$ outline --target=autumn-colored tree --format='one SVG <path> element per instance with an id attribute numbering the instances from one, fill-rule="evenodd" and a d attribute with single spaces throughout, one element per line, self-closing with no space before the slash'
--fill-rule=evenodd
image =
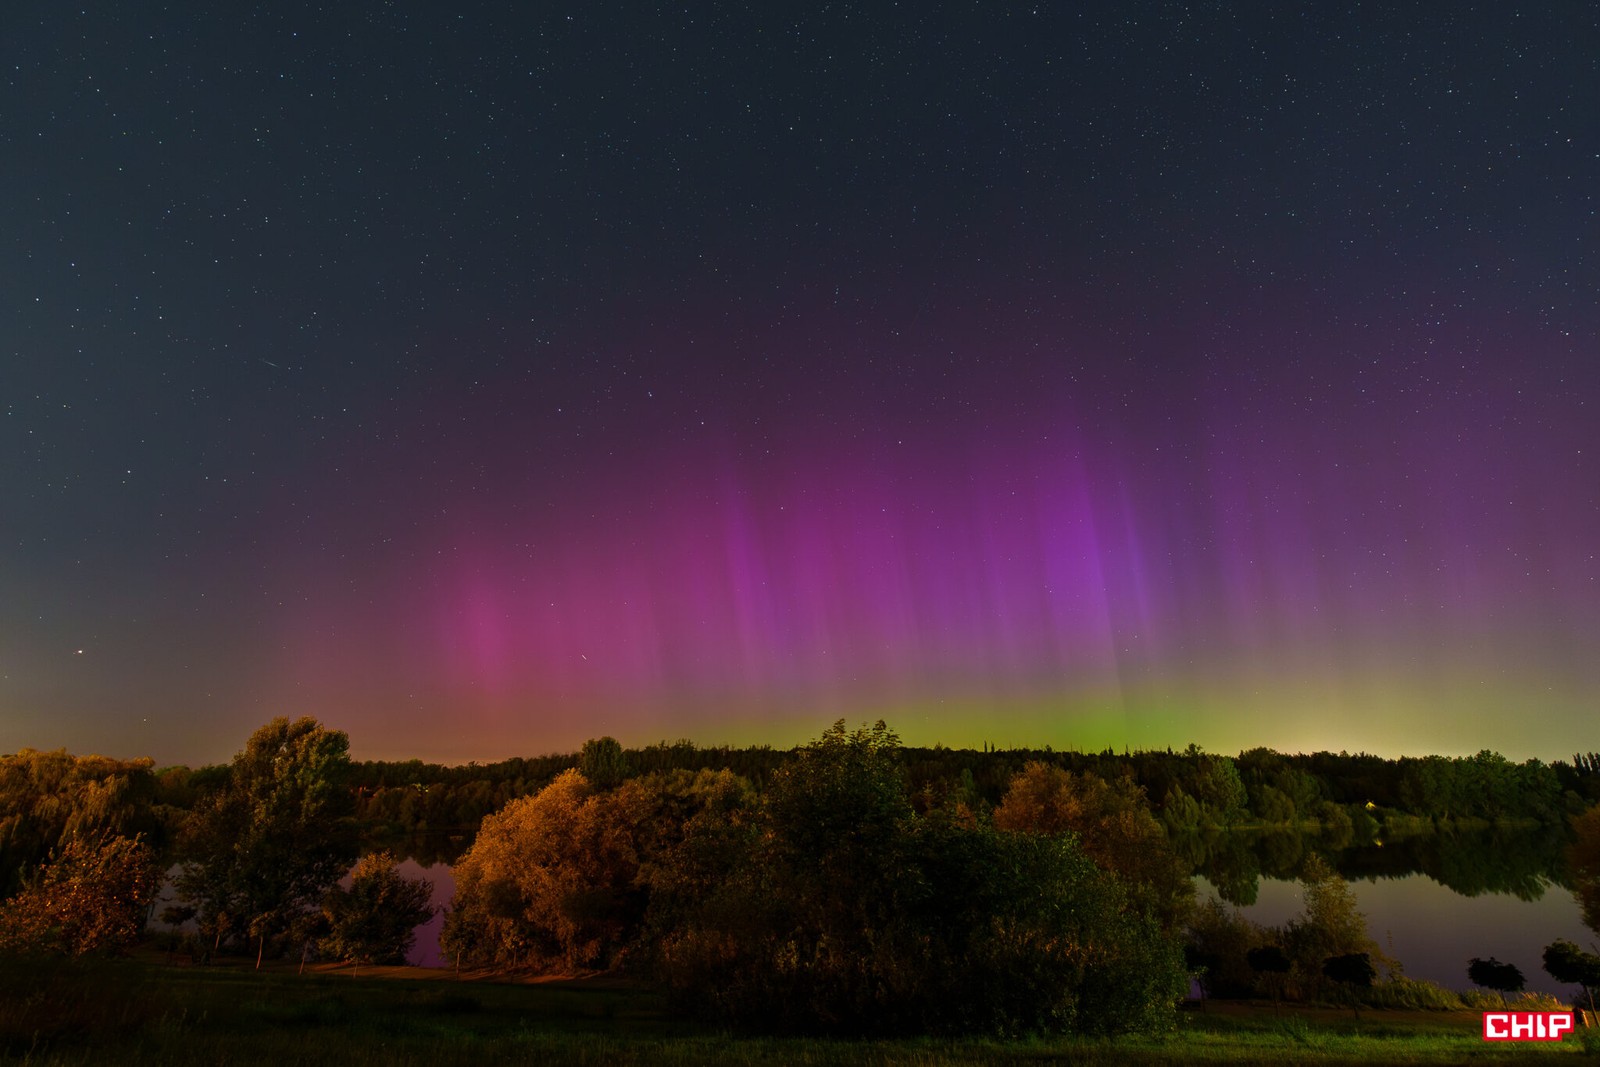
<path id="1" fill-rule="evenodd" d="M 159 886 L 159 876 L 152 852 L 141 840 L 105 833 L 72 837 L 24 883 L 23 890 L 0 906 L 0 949 L 57 952 L 73 955 L 124 948 L 136 941 L 143 929 L 148 904 Z"/>
<path id="2" fill-rule="evenodd" d="M 44 752 L 25 748 L 14 754 L 0 756 L 0 899 L 19 889 L 24 868 L 35 867 L 76 837 L 96 837 L 103 833 L 159 841 L 164 827 L 153 809 L 155 785 L 151 759 L 118 760 L 96 755 L 74 756 L 63 750 Z"/>
<path id="3" fill-rule="evenodd" d="M 415 929 L 435 913 L 430 903 L 433 885 L 424 879 L 409 879 L 398 873 L 396 859 L 385 851 L 366 854 L 354 867 L 348 888 L 337 884 L 327 892 L 322 905 L 329 933 L 322 940 L 322 948 L 338 959 L 381 964 L 403 964 L 415 940 Z"/>
<path id="4" fill-rule="evenodd" d="M 255 942 L 258 966 L 268 944 L 320 904 L 325 893 L 348 871 L 355 856 L 355 838 L 349 817 L 354 802 L 344 780 L 349 767 L 347 734 L 327 729 L 315 720 L 278 718 L 257 730 L 231 763 L 228 784 L 195 814 L 188 828 L 186 850 L 190 857 L 175 879 L 180 899 L 198 908 L 200 927 L 211 932 L 218 946 L 226 939 L 248 936 Z"/>
<path id="5" fill-rule="evenodd" d="M 1186 870 L 1173 851 L 1164 832 L 1152 813 L 1142 789 L 1128 777 L 1109 782 L 1093 773 L 1076 774 L 1039 761 L 1032 761 L 1012 780 L 1000 805 L 992 813 L 997 829 L 1053 835 L 1075 833 L 1082 849 L 1094 862 L 1126 880 L 1135 896 L 1148 902 L 1169 928 L 1179 927 L 1193 908 L 1195 890 Z"/>
<path id="6" fill-rule="evenodd" d="M 514 800 L 485 820 L 473 845 L 455 866 L 456 891 L 440 942 L 446 950 L 469 962 L 566 971 L 616 967 L 640 937 L 653 885 L 673 880 L 668 857 L 700 810 L 739 789 L 728 772 L 658 772 L 624 781 L 609 792 L 598 792 L 579 770 L 565 771 L 540 793 Z"/>

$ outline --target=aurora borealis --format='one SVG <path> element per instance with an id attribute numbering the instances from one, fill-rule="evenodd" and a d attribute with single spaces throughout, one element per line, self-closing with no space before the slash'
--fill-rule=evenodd
<path id="1" fill-rule="evenodd" d="M 1594 398 L 1600 396 L 1596 16 L 1540 12 L 1091 4 L 1054 14 L 1014 5 L 920 14 L 878 5 L 686 12 L 605 3 L 554 14 L 486 4 L 208 12 L 182 4 L 159 15 L 30 5 L 0 46 L 9 95 L 0 135 L 0 750 L 59 747 L 196 762 L 222 759 L 269 716 L 311 714 L 350 732 L 356 756 L 460 761 L 575 748 L 586 736 L 793 745 L 836 718 L 889 720 L 910 744 L 1331 749 L 1556 757 L 1591 748 L 1600 672 L 1600 470 Z"/>

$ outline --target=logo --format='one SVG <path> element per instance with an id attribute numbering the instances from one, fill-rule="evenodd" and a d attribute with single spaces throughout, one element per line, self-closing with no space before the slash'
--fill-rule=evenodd
<path id="1" fill-rule="evenodd" d="M 1499 1012 L 1485 1012 L 1483 1016 L 1483 1040 L 1488 1041 L 1559 1041 L 1574 1028 L 1573 1012 L 1529 1012 L 1503 1011 Z"/>

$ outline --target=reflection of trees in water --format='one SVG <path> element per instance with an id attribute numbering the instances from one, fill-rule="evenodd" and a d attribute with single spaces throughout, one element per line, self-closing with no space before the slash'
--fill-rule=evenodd
<path id="1" fill-rule="evenodd" d="M 472 842 L 472 835 L 453 831 L 425 831 L 383 840 L 382 847 L 392 852 L 398 860 L 412 859 L 421 867 L 426 868 L 439 864 L 454 865 Z"/>
<path id="2" fill-rule="evenodd" d="M 1555 825 L 1523 829 L 1421 834 L 1381 843 L 1354 844 L 1322 835 L 1280 831 L 1195 834 L 1174 838 L 1175 851 L 1199 874 L 1213 884 L 1224 901 L 1241 907 L 1255 902 L 1260 878 L 1298 880 L 1310 853 L 1322 854 L 1346 880 L 1378 880 L 1421 874 L 1466 897 L 1491 893 L 1512 895 L 1526 901 L 1539 900 L 1550 885 L 1569 885 L 1564 854 L 1568 838 L 1563 826 Z"/>

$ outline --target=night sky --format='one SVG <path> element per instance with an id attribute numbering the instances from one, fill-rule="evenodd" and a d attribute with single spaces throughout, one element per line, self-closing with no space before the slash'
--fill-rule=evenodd
<path id="1" fill-rule="evenodd" d="M 268 717 L 309 714 L 350 732 L 355 756 L 460 761 L 574 749 L 587 736 L 788 746 L 837 719 L 888 719 L 910 743 L 1474 753 L 1560 758 L 1595 748 L 1600 676 L 1600 18 L 1591 4 L 617 4 L 13 2 L 0 24 L 0 752 L 28 746 L 196 763 L 224 760 Z"/>

